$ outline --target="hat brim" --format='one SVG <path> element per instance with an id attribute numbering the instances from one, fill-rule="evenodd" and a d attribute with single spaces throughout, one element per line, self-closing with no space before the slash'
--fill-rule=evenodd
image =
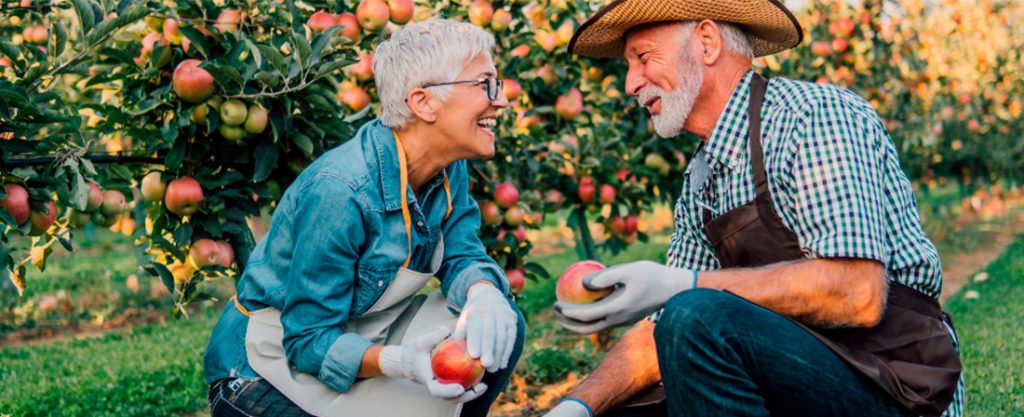
<path id="1" fill-rule="evenodd" d="M 799 23 L 792 13 L 777 0 L 615 0 L 600 10 L 592 17 L 582 24 L 574 34 L 568 46 L 569 52 L 584 56 L 607 58 L 622 57 L 625 46 L 625 35 L 631 28 L 650 23 L 701 20 L 707 19 L 735 24 L 747 34 L 755 57 L 770 55 L 796 46 L 803 40 L 803 32 Z"/>

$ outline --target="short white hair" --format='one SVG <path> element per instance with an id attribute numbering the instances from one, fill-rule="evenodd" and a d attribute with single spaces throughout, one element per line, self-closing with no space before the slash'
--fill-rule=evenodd
<path id="1" fill-rule="evenodd" d="M 377 46 L 373 59 L 374 78 L 381 105 L 380 121 L 391 129 L 402 129 L 415 117 L 405 100 L 409 90 L 431 83 L 455 81 L 471 60 L 483 54 L 489 57 L 495 44 L 494 36 L 473 24 L 447 19 L 431 19 L 406 26 L 392 34 Z M 449 98 L 453 86 L 432 87 L 433 92 L 443 102 Z"/>
<path id="2" fill-rule="evenodd" d="M 754 58 L 753 50 L 748 37 L 744 31 L 737 25 L 729 22 L 719 21 L 714 21 L 718 27 L 722 38 L 724 49 L 744 57 L 752 59 Z M 685 41 L 689 40 L 698 21 L 693 20 L 683 22 L 681 33 Z"/>

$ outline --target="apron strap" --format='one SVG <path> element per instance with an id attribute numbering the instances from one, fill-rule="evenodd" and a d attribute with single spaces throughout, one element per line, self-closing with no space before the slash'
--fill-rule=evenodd
<path id="1" fill-rule="evenodd" d="M 231 298 L 237 310 L 247 317 L 251 317 L 251 312 L 241 305 L 237 298 L 237 294 L 236 294 L 231 297 Z"/>
<path id="2" fill-rule="evenodd" d="M 408 170 L 406 157 L 402 143 L 397 133 L 392 131 L 394 136 L 397 150 L 400 168 L 400 187 L 401 205 L 405 228 L 407 238 L 408 254 L 402 265 L 403 268 L 407 268 L 410 262 L 412 253 L 411 232 L 411 216 L 409 208 L 407 195 L 408 183 Z M 444 219 L 446 222 L 452 211 L 452 200 L 449 180 L 445 169 L 443 171 L 444 185 L 448 206 Z"/>
<path id="3" fill-rule="evenodd" d="M 764 164 L 761 137 L 761 113 L 762 105 L 768 82 L 759 74 L 755 72 L 752 77 L 751 84 L 750 103 L 748 109 L 749 131 L 749 144 L 755 184 L 757 194 L 765 194 L 769 192 Z"/>

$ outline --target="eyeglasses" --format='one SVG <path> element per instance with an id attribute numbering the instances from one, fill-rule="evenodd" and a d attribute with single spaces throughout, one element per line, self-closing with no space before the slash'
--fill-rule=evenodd
<path id="1" fill-rule="evenodd" d="M 503 80 L 495 77 L 489 77 L 473 80 L 465 80 L 449 82 L 435 83 L 427 84 L 422 87 L 425 88 L 440 86 L 460 84 L 484 84 L 487 89 L 487 98 L 491 101 L 496 101 L 503 88 Z"/>

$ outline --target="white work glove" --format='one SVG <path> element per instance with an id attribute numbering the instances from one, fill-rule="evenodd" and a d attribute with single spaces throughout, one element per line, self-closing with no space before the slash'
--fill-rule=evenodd
<path id="1" fill-rule="evenodd" d="M 561 402 L 554 408 L 548 411 L 543 417 L 593 417 L 590 410 L 581 403 L 576 401 L 567 400 Z"/>
<path id="2" fill-rule="evenodd" d="M 429 333 L 412 340 L 402 345 L 390 345 L 381 350 L 379 363 L 381 372 L 388 377 L 403 378 L 425 385 L 432 396 L 459 403 L 467 402 L 477 398 L 485 392 L 487 388 L 486 384 L 480 382 L 468 390 L 459 384 L 443 384 L 436 379 L 433 373 L 431 365 L 431 354 L 436 345 L 448 337 L 451 331 L 448 327 L 440 326 Z"/>
<path id="3" fill-rule="evenodd" d="M 509 301 L 496 287 L 486 284 L 474 284 L 468 291 L 467 300 L 460 314 L 453 337 L 466 339 L 469 355 L 480 360 L 487 372 L 493 373 L 506 367 L 514 347 L 517 331 L 517 316 L 510 306 Z"/>
<path id="4" fill-rule="evenodd" d="M 679 292 L 691 289 L 696 285 L 695 272 L 687 269 L 670 267 L 650 261 L 639 261 L 616 266 L 589 274 L 583 280 L 583 285 L 590 290 L 613 287 L 613 292 L 605 298 L 590 304 L 579 304 L 561 301 L 555 304 L 556 315 L 563 327 L 581 334 L 593 333 L 623 324 L 631 324 L 663 307 L 668 300 Z"/>

